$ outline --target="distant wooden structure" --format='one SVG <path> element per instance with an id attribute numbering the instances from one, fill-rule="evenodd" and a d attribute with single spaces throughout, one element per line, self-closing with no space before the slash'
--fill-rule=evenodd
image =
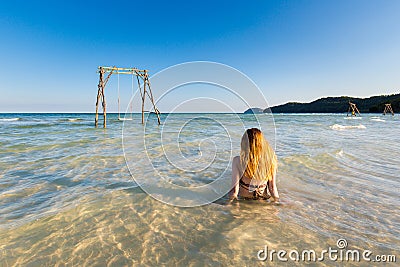
<path id="1" fill-rule="evenodd" d="M 394 112 L 390 103 L 386 104 L 385 103 L 385 108 L 383 114 L 383 115 L 387 115 L 385 114 L 389 112 L 393 115 L 394 115 Z"/>
<path id="2" fill-rule="evenodd" d="M 347 117 L 351 111 L 351 115 L 353 116 L 357 116 L 356 114 L 357 112 L 360 116 L 360 113 L 356 105 L 356 104 L 353 103 L 349 101 L 349 108 L 347 113 Z"/>
<path id="3" fill-rule="evenodd" d="M 158 124 L 160 124 L 160 120 L 159 111 L 156 107 L 154 101 L 153 95 L 151 90 L 149 78 L 147 70 L 142 70 L 135 68 L 129 68 L 109 67 L 99 66 L 98 69 L 99 77 L 98 90 L 96 104 L 95 127 L 98 127 L 98 108 L 100 100 L 102 104 L 103 116 L 103 127 L 106 128 L 106 101 L 104 91 L 108 81 L 112 74 L 126 74 L 135 75 L 137 79 L 138 84 L 142 102 L 142 124 L 144 124 L 144 107 L 146 95 L 148 96 L 154 108 L 154 112 L 157 116 Z M 143 82 L 143 89 L 140 85 L 140 78 Z M 106 73 L 108 73 L 106 77 L 105 76 Z"/>

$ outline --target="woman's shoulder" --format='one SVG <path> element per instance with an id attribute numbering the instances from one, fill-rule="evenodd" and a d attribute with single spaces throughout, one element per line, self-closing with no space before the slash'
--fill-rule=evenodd
<path id="1" fill-rule="evenodd" d="M 240 156 L 235 156 L 234 158 L 233 156 L 232 163 L 232 169 L 238 169 L 240 165 Z"/>

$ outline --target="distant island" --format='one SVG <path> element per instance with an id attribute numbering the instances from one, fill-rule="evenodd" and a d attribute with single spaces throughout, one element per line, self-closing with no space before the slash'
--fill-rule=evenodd
<path id="1" fill-rule="evenodd" d="M 400 94 L 393 94 L 391 95 L 387 95 L 375 96 L 367 98 L 358 98 L 346 96 L 321 98 L 309 103 L 290 102 L 285 104 L 272 107 L 271 108 L 272 113 L 346 113 L 349 107 L 349 101 L 356 104 L 361 113 L 383 113 L 385 106 L 385 104 L 390 103 L 395 113 L 400 113 Z M 245 114 L 260 113 L 261 108 L 250 108 L 244 112 Z M 269 112 L 266 108 L 262 112 Z"/>
<path id="2" fill-rule="evenodd" d="M 260 114 L 264 113 L 264 109 L 260 108 L 251 108 L 247 109 L 244 113 L 245 114 Z"/>

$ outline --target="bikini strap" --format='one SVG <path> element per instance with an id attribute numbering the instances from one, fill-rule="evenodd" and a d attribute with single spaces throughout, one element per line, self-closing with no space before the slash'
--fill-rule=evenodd
<path id="1" fill-rule="evenodd" d="M 239 180 L 239 184 L 243 186 L 243 187 L 247 187 L 247 189 L 249 189 L 251 185 L 244 182 L 242 178 Z M 253 185 L 251 186 L 257 189 L 260 189 L 266 187 L 268 185 L 268 181 L 267 184 L 264 184 L 256 186 Z"/>

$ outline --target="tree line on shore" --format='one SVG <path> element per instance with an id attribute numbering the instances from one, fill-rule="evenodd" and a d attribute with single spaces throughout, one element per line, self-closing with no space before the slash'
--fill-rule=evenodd
<path id="1" fill-rule="evenodd" d="M 382 113 L 385 108 L 385 104 L 391 104 L 392 108 L 395 113 L 400 112 L 400 94 L 394 94 L 390 95 L 373 96 L 368 98 L 358 98 L 346 96 L 336 97 L 327 97 L 318 99 L 309 103 L 289 102 L 285 104 L 272 107 L 271 108 L 272 113 L 346 113 L 349 107 L 349 101 L 356 104 L 361 113 Z M 269 112 L 269 109 L 255 108 L 250 108 L 243 113 L 256 113 Z"/>

